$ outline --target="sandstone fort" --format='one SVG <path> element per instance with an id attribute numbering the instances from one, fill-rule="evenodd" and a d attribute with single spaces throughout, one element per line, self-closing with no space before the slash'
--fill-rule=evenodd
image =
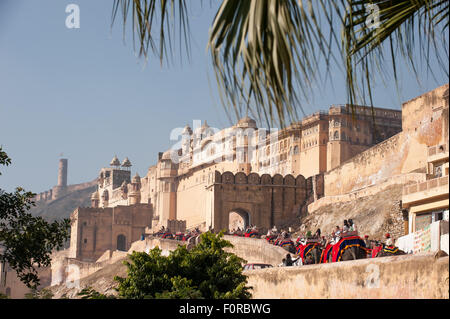
<path id="1" fill-rule="evenodd" d="M 216 232 L 256 225 L 263 234 L 275 226 L 279 229 L 294 227 L 305 229 L 316 227 L 328 231 L 342 219 L 334 210 L 350 203 L 355 208 L 353 216 L 362 235 L 377 236 L 388 231 L 395 235 L 396 245 L 409 252 L 420 253 L 420 248 L 414 247 L 414 234 L 427 228 L 431 238 L 427 251 L 445 251 L 448 255 L 449 159 L 448 126 L 449 88 L 447 84 L 402 104 L 401 110 L 363 106 L 332 105 L 327 112 L 317 112 L 281 130 L 270 130 L 258 127 L 256 121 L 247 116 L 239 120 L 234 126 L 220 130 L 209 127 L 206 121 L 180 130 L 178 143 L 170 149 L 155 155 L 155 161 L 142 176 L 132 172 L 132 161 L 127 158 L 119 160 L 116 156 L 99 171 L 95 191 L 91 196 L 91 207 L 78 207 L 71 215 L 72 224 L 70 246 L 62 252 L 55 253 L 51 269 L 42 270 L 43 286 L 62 284 L 70 276 L 65 269 L 75 264 L 80 270 L 77 279 L 85 278 L 134 250 L 148 250 L 149 244 L 142 246 L 143 238 L 158 231 L 162 226 L 174 233 L 195 229 Z M 363 201 L 380 195 L 383 191 L 394 194 L 393 188 L 399 191 L 388 214 L 378 217 L 366 217 L 368 209 L 363 208 Z M 38 195 L 37 201 L 55 200 L 67 193 L 67 159 L 62 159 L 59 166 L 58 183 L 52 190 Z M 253 244 L 242 243 L 247 249 L 240 249 L 240 240 L 234 239 L 237 252 L 250 261 L 270 261 L 283 255 L 275 252 L 254 253 L 258 248 Z M 3 268 L 0 291 L 16 297 L 24 292 L 12 273 Z M 249 281 L 257 286 L 265 279 L 258 273 Z M 446 273 L 430 271 L 435 278 L 448 277 L 448 268 Z M 256 296 L 272 298 L 262 287 Z"/>

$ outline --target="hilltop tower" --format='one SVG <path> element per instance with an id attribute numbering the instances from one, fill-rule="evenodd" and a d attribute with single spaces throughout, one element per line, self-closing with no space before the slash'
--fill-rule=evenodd
<path id="1" fill-rule="evenodd" d="M 66 192 L 67 188 L 67 179 L 68 163 L 68 159 L 60 159 L 59 161 L 58 174 L 58 184 L 53 189 L 53 194 L 52 199 L 54 200 L 60 197 Z"/>

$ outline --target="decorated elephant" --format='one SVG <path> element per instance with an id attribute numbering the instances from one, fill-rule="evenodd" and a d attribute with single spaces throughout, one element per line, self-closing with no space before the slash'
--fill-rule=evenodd
<path id="1" fill-rule="evenodd" d="M 320 263 L 321 259 L 322 251 L 322 247 L 320 243 L 314 242 L 309 242 L 304 245 L 300 244 L 297 247 L 296 252 L 298 256 L 303 259 L 302 260 L 303 264 L 316 264 Z"/>
<path id="2" fill-rule="evenodd" d="M 249 238 L 259 238 L 260 236 L 259 232 L 257 231 L 259 230 L 252 230 L 254 229 L 246 231 L 244 237 Z"/>
<path id="3" fill-rule="evenodd" d="M 274 244 L 277 238 L 277 235 L 269 235 L 265 237 L 265 240 L 269 242 L 270 244 Z"/>
<path id="4" fill-rule="evenodd" d="M 162 234 L 161 238 L 164 239 L 173 239 L 176 237 L 170 232 L 164 232 L 166 233 Z"/>
<path id="5" fill-rule="evenodd" d="M 395 246 L 384 246 L 379 249 L 374 257 L 385 257 L 392 256 L 405 255 L 406 253 L 402 250 Z"/>
<path id="6" fill-rule="evenodd" d="M 292 240 L 288 239 L 280 239 L 276 244 L 281 247 L 285 249 L 291 253 L 296 253 L 296 248 L 295 244 Z"/>
<path id="7" fill-rule="evenodd" d="M 332 250 L 328 258 L 328 262 L 332 262 L 352 260 L 361 259 L 367 258 L 367 250 L 365 246 L 365 242 L 358 236 L 348 236 L 350 237 L 345 237 L 341 239 L 335 244 L 333 245 Z"/>

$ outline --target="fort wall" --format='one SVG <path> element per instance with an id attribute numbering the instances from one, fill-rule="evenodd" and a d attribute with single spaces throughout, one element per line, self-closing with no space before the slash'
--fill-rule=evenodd
<path id="1" fill-rule="evenodd" d="M 248 285 L 253 287 L 252 293 L 254 299 L 404 299 L 449 299 L 449 257 L 435 258 L 434 254 L 427 255 L 410 255 L 346 261 L 329 264 L 310 265 L 299 267 L 268 268 L 243 272 L 248 276 Z"/>
<path id="2" fill-rule="evenodd" d="M 443 143 L 449 137 L 445 135 L 445 122 L 449 123 L 443 111 L 444 102 L 443 95 L 448 88 L 447 84 L 403 104 L 402 109 L 402 125 L 403 131 L 373 147 L 357 155 L 336 168 L 324 174 L 325 184 L 325 196 L 332 196 L 350 193 L 381 182 L 392 176 L 414 172 L 426 173 L 428 147 Z"/>

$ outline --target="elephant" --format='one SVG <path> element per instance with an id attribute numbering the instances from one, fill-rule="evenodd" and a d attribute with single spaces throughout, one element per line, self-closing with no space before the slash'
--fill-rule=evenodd
<path id="1" fill-rule="evenodd" d="M 348 248 L 343 252 L 341 257 L 341 261 L 354 260 L 359 259 L 363 259 L 367 258 L 367 253 L 365 249 L 360 246 L 354 246 Z"/>
<path id="2" fill-rule="evenodd" d="M 288 239 L 289 240 L 284 240 L 278 243 L 277 245 L 280 246 L 285 249 L 289 252 L 293 254 L 297 253 L 296 252 L 296 247 L 293 241 Z"/>
<path id="3" fill-rule="evenodd" d="M 363 259 L 367 258 L 367 250 L 363 241 L 361 239 L 358 244 L 353 243 L 349 242 L 348 245 L 350 246 L 343 251 L 342 250 L 341 255 L 339 261 L 346 261 L 350 260 Z M 334 262 L 333 261 L 333 251 L 329 255 L 328 259 L 328 263 Z M 337 243 L 333 246 L 333 250 L 334 250 L 339 246 L 334 246 L 336 245 L 340 245 L 341 241 Z"/>
<path id="4" fill-rule="evenodd" d="M 321 263 L 320 258 L 322 254 L 322 249 L 320 246 L 316 246 L 305 256 L 304 260 L 304 264 L 317 264 Z"/>
<path id="5" fill-rule="evenodd" d="M 393 256 L 404 255 L 407 253 L 402 250 L 401 250 L 397 247 L 393 246 L 387 247 L 389 246 L 386 246 L 381 249 L 375 257 L 384 257 Z"/>

